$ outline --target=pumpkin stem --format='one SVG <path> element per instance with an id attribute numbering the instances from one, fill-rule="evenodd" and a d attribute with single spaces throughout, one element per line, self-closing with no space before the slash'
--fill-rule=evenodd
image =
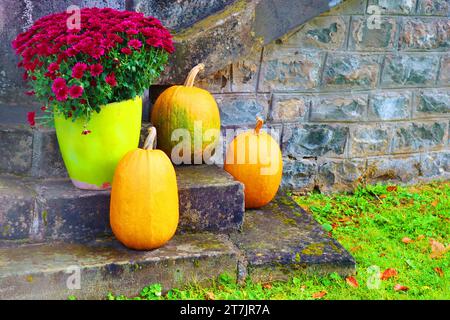
<path id="1" fill-rule="evenodd" d="M 156 138 L 157 132 L 155 127 L 150 127 L 148 130 L 148 135 L 144 143 L 143 149 L 146 150 L 152 150 L 156 148 L 156 142 L 157 144 Z"/>
<path id="2" fill-rule="evenodd" d="M 192 68 L 191 71 L 189 73 L 187 78 L 184 84 L 184 86 L 189 87 L 193 87 L 195 79 L 197 75 L 200 71 L 204 70 L 205 66 L 203 63 L 201 63 Z"/>
<path id="3" fill-rule="evenodd" d="M 257 120 L 255 128 L 255 133 L 258 134 L 259 134 L 260 130 L 262 127 L 264 123 L 264 120 L 262 118 L 258 117 L 257 117 L 256 121 Z"/>

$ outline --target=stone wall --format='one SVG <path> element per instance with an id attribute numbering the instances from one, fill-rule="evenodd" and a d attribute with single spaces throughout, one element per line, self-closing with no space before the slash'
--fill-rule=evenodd
<path id="1" fill-rule="evenodd" d="M 284 185 L 292 189 L 305 191 L 317 188 L 324 192 L 354 189 L 357 184 L 383 182 L 409 183 L 425 180 L 450 177 L 449 121 L 450 117 L 450 56 L 449 52 L 450 40 L 449 0 L 347 0 L 343 4 L 303 25 L 290 34 L 263 48 L 262 52 L 252 55 L 197 83 L 214 93 L 221 110 L 222 121 L 225 128 L 252 125 L 257 115 L 268 119 L 268 127 L 277 128 L 285 163 Z M 375 4 L 376 15 L 370 14 Z"/>

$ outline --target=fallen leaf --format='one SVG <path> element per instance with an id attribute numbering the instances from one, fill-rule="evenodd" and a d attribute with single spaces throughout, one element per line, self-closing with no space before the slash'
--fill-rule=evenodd
<path id="1" fill-rule="evenodd" d="M 402 242 L 406 244 L 408 244 L 414 241 L 412 239 L 408 237 L 404 237 L 403 239 L 402 237 Z"/>
<path id="2" fill-rule="evenodd" d="M 215 300 L 215 296 L 213 292 L 206 292 L 205 297 L 206 300 Z"/>
<path id="3" fill-rule="evenodd" d="M 353 247 L 349 250 L 351 250 L 351 252 L 356 252 L 360 250 L 361 248 L 362 250 L 362 246 L 360 245 Z"/>
<path id="4" fill-rule="evenodd" d="M 439 203 L 439 201 L 437 200 L 435 200 L 430 204 L 434 207 L 436 207 Z"/>
<path id="5" fill-rule="evenodd" d="M 383 257 L 386 256 L 386 253 L 383 253 L 379 254 L 379 257 Z"/>
<path id="6" fill-rule="evenodd" d="M 380 199 L 384 199 L 387 198 L 387 195 L 384 194 L 379 196 Z"/>
<path id="7" fill-rule="evenodd" d="M 358 288 L 359 286 L 359 285 L 357 281 L 354 277 L 350 276 L 346 278 L 346 280 L 347 284 L 351 286 L 351 287 Z"/>
<path id="8" fill-rule="evenodd" d="M 437 268 L 434 268 L 434 271 L 441 277 L 445 276 L 444 275 L 444 271 L 439 267 L 435 267 Z"/>
<path id="9" fill-rule="evenodd" d="M 312 297 L 315 299 L 320 299 L 324 297 L 327 293 L 327 291 L 323 290 L 324 291 L 317 292 L 312 294 Z"/>
<path id="10" fill-rule="evenodd" d="M 393 277 L 397 276 L 398 274 L 397 270 L 392 268 L 387 268 L 382 274 L 380 278 L 382 279 L 380 280 L 386 280 Z"/>
<path id="11" fill-rule="evenodd" d="M 268 283 L 266 283 L 262 285 L 263 288 L 268 290 L 272 289 L 272 284 Z"/>
<path id="12" fill-rule="evenodd" d="M 398 186 L 387 186 L 386 190 L 389 192 L 396 192 L 398 188 L 396 187 Z"/>
<path id="13" fill-rule="evenodd" d="M 430 239 L 431 251 L 430 258 L 435 259 L 437 259 L 442 258 L 445 253 L 450 250 L 450 245 L 446 247 L 441 243 L 433 239 Z"/>
<path id="14" fill-rule="evenodd" d="M 397 283 L 394 287 L 394 291 L 408 291 L 409 289 L 409 287 L 398 284 Z"/>
<path id="15" fill-rule="evenodd" d="M 421 240 L 425 239 L 425 236 L 423 235 L 419 235 L 417 238 L 417 240 Z"/>

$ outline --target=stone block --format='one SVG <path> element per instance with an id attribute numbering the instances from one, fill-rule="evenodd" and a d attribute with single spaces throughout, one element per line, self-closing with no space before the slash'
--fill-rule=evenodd
<path id="1" fill-rule="evenodd" d="M 287 48 L 277 45 L 271 45 L 264 53 L 259 88 L 258 90 L 262 92 L 279 91 L 287 91 L 311 89 L 318 87 L 320 82 L 320 72 L 322 67 L 325 54 L 324 52 L 301 51 L 295 48 Z"/>
<path id="2" fill-rule="evenodd" d="M 31 176 L 44 178 L 53 177 L 67 177 L 67 172 L 60 151 L 55 131 L 52 129 L 40 129 L 34 131 L 33 144 L 33 155 L 31 171 Z"/>
<path id="3" fill-rule="evenodd" d="M 367 182 L 372 184 L 379 183 L 408 183 L 415 182 L 419 174 L 420 162 L 421 164 L 420 156 L 416 155 L 404 155 L 396 157 L 385 157 L 369 158 L 367 165 Z"/>
<path id="4" fill-rule="evenodd" d="M 369 0 L 368 5 L 367 14 L 384 14 L 391 15 L 389 14 L 407 15 L 414 14 L 416 7 L 416 0 Z M 374 12 L 370 10 L 372 6 L 376 6 L 378 11 Z"/>
<path id="5" fill-rule="evenodd" d="M 348 94 L 346 98 L 342 95 L 335 95 L 331 96 L 327 95 L 319 96 L 312 99 L 310 114 L 310 121 L 315 122 L 333 122 L 337 121 L 350 122 L 355 122 L 364 121 L 367 108 L 367 102 L 368 98 L 367 94 Z"/>
<path id="6" fill-rule="evenodd" d="M 242 60 L 232 64 L 232 84 L 231 82 L 233 92 L 256 92 L 258 83 L 258 74 L 260 66 L 260 56 L 259 51 L 257 55 L 256 53 L 248 59 Z"/>
<path id="7" fill-rule="evenodd" d="M 370 18 L 364 17 L 353 17 L 351 24 L 351 28 L 349 48 L 353 50 L 364 51 L 381 51 L 392 50 L 396 48 L 396 43 L 397 23 L 396 18 L 390 17 L 383 17 L 379 18 L 379 27 L 375 28 L 369 23 L 371 22 Z"/>
<path id="8" fill-rule="evenodd" d="M 439 66 L 439 56 L 427 54 L 422 55 L 388 55 L 386 58 L 381 83 L 384 87 L 402 87 L 406 86 L 411 87 L 432 85 L 435 83 Z"/>
<path id="9" fill-rule="evenodd" d="M 442 56 L 440 66 L 440 72 L 438 82 L 443 85 L 450 85 L 450 54 L 449 54 Z"/>
<path id="10" fill-rule="evenodd" d="M 377 85 L 378 77 L 380 70 L 379 57 L 372 55 L 340 54 L 336 54 L 330 53 L 327 59 L 323 76 L 323 87 L 327 89 L 364 89 L 373 88 Z"/>
<path id="11" fill-rule="evenodd" d="M 306 120 L 308 115 L 308 110 L 310 103 L 310 97 L 308 96 L 292 94 L 274 94 L 272 100 L 272 106 L 270 115 L 270 119 L 275 122 L 293 122 L 298 121 L 302 122 Z"/>
<path id="12" fill-rule="evenodd" d="M 370 95 L 369 101 L 368 118 L 369 120 L 378 121 L 405 120 L 411 118 L 411 93 L 407 92 L 377 92 Z"/>
<path id="13" fill-rule="evenodd" d="M 391 139 L 391 131 L 383 125 L 377 124 L 375 125 L 360 125 L 353 127 L 350 133 L 350 146 L 351 144 L 350 153 L 350 157 L 364 157 L 370 155 L 380 155 L 388 153 Z"/>
<path id="14" fill-rule="evenodd" d="M 318 124 L 298 125 L 284 125 L 282 141 L 282 145 L 283 155 L 292 159 L 303 159 L 303 157 L 315 157 L 327 155 L 332 156 L 343 157 L 345 152 L 349 131 L 349 127 L 342 125 L 326 125 Z"/>
<path id="15" fill-rule="evenodd" d="M 334 7 L 330 10 L 321 15 L 328 16 L 351 15 L 364 14 L 366 9 L 367 4 L 367 0 L 347 0 L 345 1 L 340 3 L 336 6 Z"/>
<path id="16" fill-rule="evenodd" d="M 348 17 L 328 16 L 324 17 L 320 16 L 315 18 L 304 25 L 297 31 L 284 37 L 282 41 L 283 45 L 291 46 L 299 48 L 310 48 L 328 50 L 337 50 L 342 49 L 345 45 L 346 36 L 348 28 L 349 21 Z"/>
<path id="17" fill-rule="evenodd" d="M 417 13 L 420 14 L 424 15 L 441 16 L 449 16 L 450 14 L 450 1 L 448 0 L 418 0 L 418 4 Z"/>
<path id="18" fill-rule="evenodd" d="M 446 89 L 434 89 L 430 90 L 422 90 L 416 93 L 415 100 L 415 117 L 419 118 L 426 117 L 441 117 L 446 115 L 450 115 L 450 90 Z"/>
<path id="19" fill-rule="evenodd" d="M 269 106 L 269 97 L 265 94 L 242 94 L 238 95 L 224 94 L 222 95 L 215 95 L 216 100 L 219 107 L 221 118 L 221 122 L 223 126 L 236 125 L 254 124 L 257 116 L 266 119 L 267 117 Z"/>
<path id="20" fill-rule="evenodd" d="M 345 192 L 352 191 L 360 184 L 362 176 L 364 175 L 366 164 L 366 160 L 362 159 L 336 160 L 334 159 L 321 159 L 318 164 L 318 172 L 316 180 L 316 186 L 322 193 L 341 192 Z"/>
<path id="21" fill-rule="evenodd" d="M 225 68 L 205 77 L 198 76 L 195 82 L 195 86 L 206 90 L 212 93 L 226 93 L 231 91 L 231 77 L 230 66 L 225 67 Z"/>
<path id="22" fill-rule="evenodd" d="M 314 189 L 317 172 L 317 161 L 313 159 L 292 160 L 286 157 L 283 162 L 283 174 L 282 187 L 292 190 L 311 191 Z"/>
<path id="23" fill-rule="evenodd" d="M 447 140 L 448 128 L 448 122 L 438 121 L 435 122 L 409 123 L 398 126 L 394 131 L 392 142 L 392 153 L 399 153 L 414 152 L 428 150 L 432 150 L 443 147 Z"/>
<path id="24" fill-rule="evenodd" d="M 4 172 L 16 174 L 24 174 L 29 173 L 30 169 L 31 169 L 33 144 L 33 130 L 24 126 L 19 128 L 7 126 L 0 126 L 0 172 Z"/>
<path id="25" fill-rule="evenodd" d="M 409 18 L 404 20 L 403 25 L 399 40 L 401 50 L 414 50 L 425 51 L 423 50 L 446 51 L 450 46 L 450 21 L 443 19 L 439 19 Z"/>

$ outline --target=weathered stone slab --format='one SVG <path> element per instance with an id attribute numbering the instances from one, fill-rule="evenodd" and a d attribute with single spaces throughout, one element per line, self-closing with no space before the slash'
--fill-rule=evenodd
<path id="1" fill-rule="evenodd" d="M 33 191 L 30 189 L 11 178 L 4 178 L 0 177 L 0 239 L 10 239 L 12 240 L 26 238 L 33 226 L 34 196 Z"/>
<path id="2" fill-rule="evenodd" d="M 309 48 L 329 50 L 337 50 L 342 49 L 345 45 L 346 36 L 348 29 L 349 21 L 348 17 L 328 16 L 324 17 L 320 16 L 320 17 L 315 18 L 304 25 L 297 31 L 282 38 L 282 44 L 289 46 L 294 46 L 298 48 Z"/>
<path id="3" fill-rule="evenodd" d="M 434 15 L 445 16 L 449 16 L 450 12 L 450 1 L 448 0 L 418 0 L 418 13 L 420 14 L 427 15 L 431 15 L 436 16 Z"/>
<path id="4" fill-rule="evenodd" d="M 412 182 L 419 176 L 420 160 L 420 156 L 414 155 L 404 155 L 397 157 L 380 157 L 368 159 L 367 170 L 368 173 L 367 178 L 367 182 L 374 184 L 378 182 L 387 183 L 387 182 L 404 183 Z"/>
<path id="5" fill-rule="evenodd" d="M 296 204 L 292 199 L 280 194 L 276 199 L 266 206 L 260 209 L 247 211 L 242 233 L 234 233 L 230 236 L 232 241 L 244 254 L 248 264 L 249 275 L 252 279 L 257 281 L 286 279 L 290 271 L 302 270 L 308 272 L 312 271 L 321 274 L 336 272 L 344 276 L 355 272 L 355 261 L 347 251 L 335 240 L 329 237 L 319 224 L 307 213 Z"/>
<path id="6" fill-rule="evenodd" d="M 343 157 L 345 151 L 348 138 L 349 130 L 348 126 L 338 125 L 311 125 L 285 125 L 283 130 L 282 145 L 283 155 L 295 159 L 301 159 L 304 157 L 313 157 L 326 155 L 331 156 Z"/>
<path id="7" fill-rule="evenodd" d="M 415 13 L 416 4 L 417 0 L 368 0 L 368 7 L 367 14 L 374 14 L 374 12 L 370 10 L 372 8 L 369 6 L 375 6 L 378 8 L 375 14 L 394 14 L 407 15 Z"/>
<path id="8" fill-rule="evenodd" d="M 405 124 L 395 128 L 392 143 L 392 149 L 393 153 L 401 153 L 425 150 L 431 150 L 442 147 L 447 142 L 448 127 L 448 123 L 440 121 L 441 122 L 411 123 Z"/>
<path id="9" fill-rule="evenodd" d="M 258 116 L 264 119 L 267 117 L 269 106 L 269 96 L 265 94 L 235 94 L 231 95 L 215 95 L 216 101 L 219 107 L 221 119 L 221 123 L 223 126 L 252 124 L 256 123 L 256 117 Z"/>
<path id="10" fill-rule="evenodd" d="M 350 143 L 351 147 L 350 152 L 351 156 L 356 157 L 364 157 L 368 155 L 380 155 L 388 153 L 391 139 L 391 132 L 383 125 L 378 124 L 374 125 L 360 125 L 352 128 L 350 132 Z"/>
<path id="11" fill-rule="evenodd" d="M 99 236 L 111 234 L 109 219 L 110 191 L 89 191 L 76 189 L 67 179 L 49 180 L 43 180 L 28 178 L 0 178 L 0 190 L 5 190 L 0 197 L 0 203 L 3 203 L 4 211 L 0 208 L 0 226 L 4 225 L 6 229 L 3 236 L 0 229 L 0 239 L 10 240 L 19 239 L 36 241 L 53 240 L 59 240 L 79 242 L 88 241 Z M 176 168 L 179 192 L 180 220 L 178 232 L 193 231 L 226 231 L 239 229 L 242 223 L 244 212 L 243 186 L 217 166 L 191 166 Z"/>
<path id="12" fill-rule="evenodd" d="M 439 83 L 445 85 L 449 85 L 450 83 L 450 55 L 448 54 L 443 56 L 442 55 L 440 67 Z"/>
<path id="13" fill-rule="evenodd" d="M 400 47 L 404 50 L 437 50 L 442 51 L 447 50 L 450 46 L 450 22 L 446 19 L 439 19 L 433 18 L 429 19 L 419 18 L 409 18 L 404 21 L 400 37 Z"/>
<path id="14" fill-rule="evenodd" d="M 411 94 L 408 92 L 378 92 L 370 95 L 369 101 L 368 118 L 370 120 L 379 121 L 402 120 L 409 119 L 411 116 Z"/>
<path id="15" fill-rule="evenodd" d="M 308 115 L 308 111 L 310 103 L 310 97 L 308 96 L 297 94 L 274 94 L 272 100 L 272 106 L 270 116 L 271 120 L 275 122 L 293 122 L 298 121 L 302 122 L 307 120 Z"/>
<path id="16" fill-rule="evenodd" d="M 439 66 L 439 57 L 434 55 L 426 54 L 424 55 L 388 55 L 386 58 L 381 82 L 383 86 L 396 87 L 409 86 L 407 87 L 418 86 L 425 86 L 432 85 L 435 83 Z"/>
<path id="17" fill-rule="evenodd" d="M 445 89 L 436 89 L 432 90 L 421 91 L 416 93 L 415 102 L 416 103 L 415 110 L 415 117 L 437 117 L 445 115 L 450 115 L 450 91 Z"/>
<path id="18" fill-rule="evenodd" d="M 264 54 L 260 78 L 259 91 L 265 92 L 276 91 L 288 91 L 310 89 L 318 87 L 320 83 L 320 74 L 323 62 L 325 56 L 323 52 L 302 51 L 295 48 L 288 48 L 274 44 L 265 49 Z"/>
<path id="19" fill-rule="evenodd" d="M 328 11 L 322 14 L 323 15 L 327 16 L 346 15 L 353 15 L 364 14 L 367 6 L 367 0 L 344 0 L 346 1 L 342 1 L 337 5 Z"/>
<path id="20" fill-rule="evenodd" d="M 255 54 L 245 59 L 239 61 L 232 64 L 232 75 L 233 73 L 232 82 L 232 92 L 256 92 L 258 84 L 258 74 L 260 67 L 260 54 Z"/>
<path id="21" fill-rule="evenodd" d="M 316 186 L 322 193 L 343 192 L 351 192 L 359 185 L 366 170 L 366 159 L 348 159 L 344 160 L 330 159 L 323 159 L 318 162 L 318 173 L 316 179 Z"/>
<path id="22" fill-rule="evenodd" d="M 33 155 L 31 171 L 31 175 L 35 177 L 49 178 L 50 177 L 67 177 L 67 171 L 64 164 L 55 132 L 53 129 L 40 129 L 38 130 L 33 130 Z"/>
<path id="23" fill-rule="evenodd" d="M 206 90 L 212 93 L 224 93 L 231 92 L 231 70 L 230 66 L 228 66 L 212 74 L 202 78 L 200 77 L 196 78 L 195 86 Z"/>
<path id="24" fill-rule="evenodd" d="M 317 161 L 313 159 L 293 160 L 288 159 L 284 159 L 283 164 L 283 174 L 282 187 L 292 190 L 313 191 L 315 184 L 315 180 L 317 173 Z"/>
<path id="25" fill-rule="evenodd" d="M 350 93 L 344 97 L 340 95 L 326 96 L 328 95 L 319 96 L 312 99 L 310 115 L 310 121 L 315 122 L 333 122 L 337 121 L 352 122 L 364 121 L 367 108 L 367 102 L 368 98 L 367 94 L 352 94 Z"/>
<path id="26" fill-rule="evenodd" d="M 350 54 L 330 54 L 327 59 L 323 76 L 323 87 L 327 88 L 336 89 L 348 88 L 361 89 L 373 88 L 377 85 L 378 77 L 380 70 L 379 57 L 377 56 Z"/>
<path id="27" fill-rule="evenodd" d="M 194 282 L 207 282 L 225 272 L 233 277 L 236 273 L 238 259 L 235 250 L 229 242 L 211 234 L 201 234 L 177 235 L 163 247 L 153 251 L 130 251 L 114 240 L 100 240 L 84 244 L 69 244 L 55 243 L 32 245 L 13 245 L 0 247 L 0 299 L 57 299 L 66 300 L 70 295 L 80 299 L 105 299 L 109 292 L 116 295 L 137 296 L 143 287 L 153 283 L 160 283 L 165 291 Z M 79 289 L 67 285 L 77 274 L 81 275 Z"/>
<path id="28" fill-rule="evenodd" d="M 351 28 L 349 48 L 353 50 L 368 51 L 379 51 L 392 50 L 396 48 L 396 43 L 397 23 L 396 18 L 388 17 L 379 17 L 379 27 L 375 28 L 371 25 L 372 21 L 370 17 L 355 17 L 352 19 Z"/>
<path id="29" fill-rule="evenodd" d="M 4 125 L 0 125 L 0 172 L 5 172 L 17 174 L 23 174 L 28 173 L 31 168 L 32 159 L 33 137 L 33 131 L 29 128 Z"/>
<path id="30" fill-rule="evenodd" d="M 202 168 L 192 168 L 191 166 L 179 167 L 176 169 L 178 179 L 181 216 L 180 214 L 179 229 L 185 231 L 221 231 L 221 232 L 240 229 L 244 219 L 244 194 L 243 185 L 231 177 L 228 173 L 213 166 L 202 165 Z"/>

